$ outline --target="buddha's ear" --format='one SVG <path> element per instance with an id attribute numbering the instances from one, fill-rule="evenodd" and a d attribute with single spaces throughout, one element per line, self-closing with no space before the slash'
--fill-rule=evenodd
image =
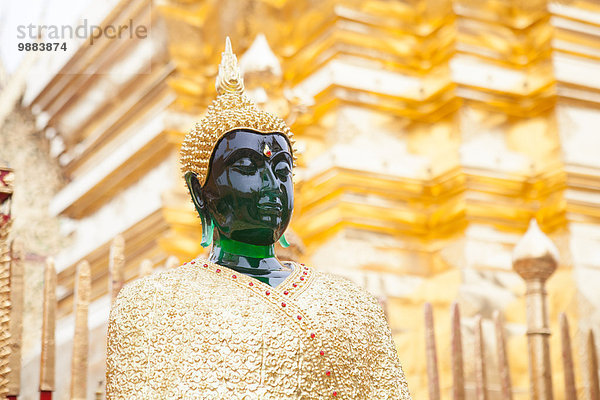
<path id="1" fill-rule="evenodd" d="M 196 174 L 193 172 L 187 172 L 185 175 L 185 180 L 193 202 L 196 209 L 200 217 L 203 218 L 207 217 L 207 213 L 206 204 L 204 198 L 204 193 Z"/>
<path id="2" fill-rule="evenodd" d="M 195 207 L 201 219 L 202 225 L 202 241 L 201 243 L 202 247 L 207 247 L 211 244 L 213 236 L 214 225 L 207 208 L 203 190 L 198 179 L 196 174 L 192 172 L 187 172 L 185 175 L 185 179 Z"/>

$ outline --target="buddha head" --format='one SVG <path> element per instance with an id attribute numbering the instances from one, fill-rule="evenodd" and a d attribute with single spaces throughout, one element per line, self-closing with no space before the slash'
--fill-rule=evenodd
<path id="1" fill-rule="evenodd" d="M 185 138 L 181 151 L 182 170 L 195 207 L 202 221 L 202 246 L 208 246 L 213 238 L 224 238 L 254 245 L 271 245 L 280 239 L 289 224 L 293 208 L 293 187 L 292 178 L 293 156 L 291 133 L 283 120 L 258 108 L 244 93 L 244 87 L 235 56 L 232 52 L 228 37 L 223 54 L 216 85 L 218 96 L 209 107 L 206 115 Z"/>

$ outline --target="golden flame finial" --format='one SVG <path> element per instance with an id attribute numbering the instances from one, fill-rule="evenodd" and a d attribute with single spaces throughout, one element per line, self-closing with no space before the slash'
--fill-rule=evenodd
<path id="1" fill-rule="evenodd" d="M 230 38 L 226 37 L 225 51 L 223 52 L 218 74 L 215 85 L 218 95 L 229 93 L 242 94 L 244 90 L 243 78 L 242 78 L 236 55 L 233 53 Z"/>

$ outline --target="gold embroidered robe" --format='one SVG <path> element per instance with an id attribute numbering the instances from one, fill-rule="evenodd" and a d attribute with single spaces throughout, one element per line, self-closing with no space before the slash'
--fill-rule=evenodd
<path id="1" fill-rule="evenodd" d="M 208 400 L 261 399 L 297 399 L 308 400 L 331 399 L 365 400 L 410 399 L 407 386 L 384 314 L 375 299 L 346 279 L 315 271 L 309 267 L 291 262 L 294 270 L 287 279 L 275 288 L 227 268 L 197 259 L 177 268 L 141 279 L 130 284 L 121 291 L 111 311 L 108 333 L 107 378 L 107 399 L 204 399 Z"/>

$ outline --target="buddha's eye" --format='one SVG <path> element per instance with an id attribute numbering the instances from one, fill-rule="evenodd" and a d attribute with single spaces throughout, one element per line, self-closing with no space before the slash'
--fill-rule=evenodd
<path id="1" fill-rule="evenodd" d="M 243 174 L 245 174 L 249 175 L 255 173 L 257 169 L 257 167 L 255 163 L 251 158 L 247 157 L 242 157 L 234 162 L 231 166 L 233 168 Z"/>
<path id="2" fill-rule="evenodd" d="M 275 165 L 275 172 L 281 179 L 285 179 L 290 176 L 291 170 L 289 163 L 285 161 L 281 161 Z"/>

